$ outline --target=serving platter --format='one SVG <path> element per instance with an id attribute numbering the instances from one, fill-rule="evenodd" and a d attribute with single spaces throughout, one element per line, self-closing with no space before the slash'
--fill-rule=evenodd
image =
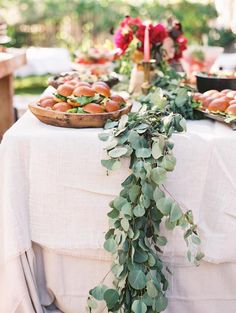
<path id="1" fill-rule="evenodd" d="M 59 78 L 64 76 L 62 74 L 61 76 L 57 75 L 59 76 L 50 77 L 48 81 L 48 85 L 49 85 L 57 89 L 60 85 L 64 83 L 65 82 L 60 82 Z M 117 84 L 119 83 L 119 79 L 115 77 L 113 77 L 107 80 L 100 80 L 103 81 L 105 83 L 111 88 Z M 66 76 L 65 74 L 64 77 Z"/>
<path id="2" fill-rule="evenodd" d="M 196 108 L 197 111 L 202 112 L 204 116 L 208 118 L 225 124 L 229 126 L 234 130 L 236 130 L 236 120 L 234 121 L 227 121 L 228 117 L 221 115 L 220 115 L 216 113 L 215 114 L 208 111 L 203 110 L 199 108 Z"/>
<path id="3" fill-rule="evenodd" d="M 98 128 L 103 127 L 108 119 L 114 120 L 118 120 L 122 115 L 129 113 L 132 107 L 132 102 L 127 102 L 125 107 L 117 111 L 111 112 L 92 114 L 87 114 L 71 113 L 55 111 L 48 109 L 43 108 L 38 105 L 36 101 L 35 103 L 29 104 L 29 108 L 32 113 L 42 122 L 49 125 L 61 127 L 72 128 Z"/>

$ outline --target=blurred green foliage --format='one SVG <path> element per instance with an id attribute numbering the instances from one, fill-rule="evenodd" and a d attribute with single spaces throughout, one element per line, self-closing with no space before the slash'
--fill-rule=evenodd
<path id="1" fill-rule="evenodd" d="M 15 94 L 20 95 L 35 95 L 40 94 L 44 91 L 48 84 L 47 83 L 49 76 L 47 75 L 42 75 L 40 76 L 34 76 L 20 77 L 16 77 L 14 80 L 14 82 Z"/>
<path id="2" fill-rule="evenodd" d="M 147 1 L 121 0 L 46 0 L 42 1 L 34 0 L 0 0 L 0 5 L 8 11 L 17 8 L 18 16 L 15 21 L 11 21 L 9 32 L 13 39 L 13 44 L 18 47 L 24 45 L 65 46 L 73 50 L 79 47 L 89 45 L 93 42 L 104 42 L 105 38 L 112 39 L 112 32 L 118 25 L 120 21 L 125 15 L 138 16 L 144 19 L 150 19 L 156 21 L 165 21 L 168 17 L 173 16 L 180 20 L 190 43 L 202 43 L 202 35 L 210 32 L 210 21 L 216 19 L 217 13 L 213 4 L 191 3 L 185 0 L 175 3 L 172 1 L 151 0 Z M 30 28 L 30 26 L 41 25 L 42 28 L 38 27 Z M 222 37 L 220 33 L 220 42 Z"/>
<path id="3" fill-rule="evenodd" d="M 224 50 L 229 52 L 232 47 L 231 48 L 232 43 L 236 41 L 236 34 L 234 34 L 231 30 L 223 29 L 218 29 L 212 28 L 209 33 L 208 40 L 209 45 L 214 46 L 221 46 L 225 48 L 226 49 Z"/>

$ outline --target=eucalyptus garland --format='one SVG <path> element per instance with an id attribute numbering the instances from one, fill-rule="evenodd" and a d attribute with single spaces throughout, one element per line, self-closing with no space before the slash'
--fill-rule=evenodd
<path id="1" fill-rule="evenodd" d="M 199 249 L 200 241 L 191 211 L 183 212 L 180 206 L 169 194 L 164 185 L 168 172 L 174 171 L 176 160 L 173 154 L 173 143 L 170 138 L 173 132 L 185 132 L 185 120 L 179 113 L 169 113 L 165 106 L 166 98 L 161 95 L 159 101 L 156 105 L 143 105 L 137 113 L 132 112 L 122 117 L 119 122 L 115 121 L 109 121 L 104 128 L 108 130 L 100 135 L 100 139 L 107 142 L 106 151 L 110 159 L 102 160 L 102 164 L 108 171 L 120 168 L 122 158 L 130 158 L 130 174 L 122 184 L 122 189 L 120 193 L 110 204 L 111 209 L 108 214 L 110 228 L 105 236 L 104 249 L 113 254 L 113 263 L 111 269 L 114 276 L 113 287 L 108 287 L 102 283 L 91 290 L 87 303 L 87 311 L 92 312 L 98 305 L 97 301 L 102 301 L 109 312 L 136 313 L 158 313 L 164 311 L 168 304 L 166 293 L 168 286 L 166 275 L 167 270 L 161 258 L 162 249 L 167 243 L 167 238 L 162 235 L 160 226 L 164 224 L 167 229 L 171 230 L 178 226 L 184 230 L 184 238 L 188 247 L 187 255 L 189 260 L 197 265 L 204 255 Z M 163 109 L 159 110 L 161 101 Z"/>

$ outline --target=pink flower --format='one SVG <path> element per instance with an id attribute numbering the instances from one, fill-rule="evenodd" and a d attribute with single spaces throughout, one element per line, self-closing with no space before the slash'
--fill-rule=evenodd
<path id="1" fill-rule="evenodd" d="M 174 58 L 174 60 L 179 60 L 181 57 L 182 59 L 183 51 L 187 49 L 187 42 L 188 42 L 187 38 L 182 35 L 181 35 L 176 39 L 176 43 L 177 45 L 176 50 Z"/>
<path id="2" fill-rule="evenodd" d="M 180 35 L 176 40 L 177 43 L 181 51 L 185 50 L 187 49 L 187 45 L 188 41 L 187 38 L 182 35 Z"/>
<path id="3" fill-rule="evenodd" d="M 155 44 L 160 43 L 164 42 L 163 41 L 167 36 L 167 31 L 163 24 L 158 23 L 160 24 L 154 25 L 156 26 L 151 25 L 150 36 L 150 42 L 155 45 Z"/>
<path id="4" fill-rule="evenodd" d="M 125 32 L 120 28 L 118 28 L 115 33 L 114 36 L 114 40 L 116 47 L 121 49 L 123 53 L 124 53 L 133 39 L 133 35 L 132 31 Z"/>

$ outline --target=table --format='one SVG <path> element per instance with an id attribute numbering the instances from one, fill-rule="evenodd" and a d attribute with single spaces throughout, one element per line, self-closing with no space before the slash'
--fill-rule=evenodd
<path id="1" fill-rule="evenodd" d="M 16 71 L 16 75 L 19 77 L 26 77 L 32 75 L 46 75 L 49 73 L 53 75 L 59 74 L 65 72 L 71 71 L 72 68 L 70 52 L 64 48 L 55 48 L 57 47 L 51 48 L 40 47 L 30 47 L 26 49 L 27 64 Z"/>
<path id="2" fill-rule="evenodd" d="M 0 149 L 0 272 L 2 278 L 0 282 L 0 311 L 10 313 L 41 313 L 46 312 L 83 313 L 88 290 L 100 282 L 110 268 L 111 256 L 102 249 L 104 234 L 108 226 L 106 214 L 109 209 L 108 204 L 120 190 L 120 184 L 128 174 L 128 160 L 124 161 L 121 169 L 112 173 L 107 176 L 99 161 L 104 157 L 103 144 L 97 137 L 101 129 L 70 129 L 58 128 L 41 123 L 28 111 L 4 136 Z M 206 257 L 198 269 L 187 263 L 185 256 L 186 250 L 180 229 L 166 233 L 169 243 L 164 250 L 164 258 L 173 273 L 169 278 L 170 284 L 168 295 L 170 304 L 165 313 L 235 312 L 236 302 L 236 251 L 235 246 L 236 224 L 236 186 L 235 182 L 236 172 L 235 162 L 236 156 L 236 135 L 231 129 L 222 124 L 205 120 L 203 121 L 187 121 L 188 133 L 173 135 L 177 163 L 176 170 L 169 175 L 166 187 L 173 196 L 186 207 L 192 209 L 199 226 L 203 249 Z M 107 284 L 111 283 L 110 276 Z M 97 312 L 102 312 L 100 307 Z"/>
<path id="3" fill-rule="evenodd" d="M 5 53 L 0 53 L 0 91 L 1 95 L 0 106 L 0 139 L 6 130 L 12 125 L 14 121 L 13 98 L 13 72 L 22 65 L 26 63 L 26 56 L 24 51 L 20 49 L 10 49 Z"/>

